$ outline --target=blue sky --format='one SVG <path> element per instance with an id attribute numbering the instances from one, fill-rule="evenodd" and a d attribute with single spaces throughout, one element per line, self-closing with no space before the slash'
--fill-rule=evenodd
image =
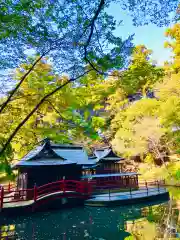
<path id="1" fill-rule="evenodd" d="M 157 61 L 158 65 L 162 65 L 166 60 L 170 60 L 172 55 L 171 51 L 169 49 L 165 49 L 164 47 L 164 43 L 167 39 L 164 35 L 165 29 L 168 27 L 162 27 L 162 28 L 155 26 L 157 25 L 150 24 L 146 26 L 137 27 L 133 26 L 131 19 L 131 17 L 127 15 L 124 11 L 120 11 L 118 6 L 115 4 L 111 4 L 111 5 L 108 10 L 108 14 L 109 13 L 114 16 L 114 17 L 118 22 L 122 20 L 123 20 L 123 23 L 118 27 L 117 28 L 114 33 L 118 36 L 123 38 L 123 39 L 127 38 L 130 34 L 135 34 L 134 39 L 134 41 L 133 41 L 135 45 L 144 44 L 148 48 L 153 50 L 152 59 Z"/>

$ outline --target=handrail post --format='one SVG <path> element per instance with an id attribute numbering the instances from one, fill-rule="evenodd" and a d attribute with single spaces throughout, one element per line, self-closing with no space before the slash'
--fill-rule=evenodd
<path id="1" fill-rule="evenodd" d="M 160 186 L 159 181 L 157 181 L 158 185 L 158 192 L 160 192 Z"/>
<path id="2" fill-rule="evenodd" d="M 87 192 L 86 192 L 88 196 L 90 193 L 90 184 L 87 182 L 85 187 L 84 188 L 83 192 L 85 193 L 85 189 L 87 188 Z"/>
<path id="3" fill-rule="evenodd" d="M 11 186 L 10 182 L 9 181 L 8 187 L 8 191 L 10 194 Z"/>
<path id="4" fill-rule="evenodd" d="M 110 187 L 109 189 L 109 201 L 111 196 L 110 193 Z"/>
<path id="5" fill-rule="evenodd" d="M 130 186 L 130 195 L 132 199 L 132 190 Z"/>
<path id="6" fill-rule="evenodd" d="M 34 202 L 38 201 L 37 200 L 37 187 L 35 183 L 34 188 Z"/>
<path id="7" fill-rule="evenodd" d="M 91 183 L 88 183 L 88 188 L 89 192 L 88 190 L 88 195 L 91 195 L 93 191 L 93 187 Z"/>
<path id="8" fill-rule="evenodd" d="M 63 178 L 63 193 L 65 193 L 65 180 Z"/>
<path id="9" fill-rule="evenodd" d="M 0 205 L 0 209 L 1 211 L 3 207 L 3 203 L 4 193 L 4 188 L 5 187 L 1 186 L 1 195 L 0 193 L 1 197 L 0 195 L 1 199 Z"/>
<path id="10" fill-rule="evenodd" d="M 81 181 L 80 183 L 76 183 L 76 192 L 78 192 L 82 194 L 84 190 L 84 185 Z"/>

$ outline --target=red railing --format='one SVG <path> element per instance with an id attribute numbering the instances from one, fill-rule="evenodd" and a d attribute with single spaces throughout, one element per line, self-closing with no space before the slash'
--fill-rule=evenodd
<path id="1" fill-rule="evenodd" d="M 36 185 L 31 189 L 23 189 L 15 190 L 15 188 L 11 188 L 12 185 L 8 185 L 8 188 L 4 186 L 0 186 L 0 209 L 2 209 L 4 204 L 11 203 L 19 202 L 23 202 L 28 200 L 32 200 L 35 202 L 42 200 L 46 198 L 48 200 L 47 196 L 49 197 L 61 194 L 60 197 L 69 197 L 88 198 L 91 194 L 95 194 L 109 190 L 108 191 L 116 190 L 122 188 L 121 182 L 109 180 L 110 181 L 105 181 L 101 184 L 97 184 L 95 180 L 88 181 L 61 180 L 63 181 L 58 181 L 49 183 L 38 187 Z M 146 190 L 144 191 L 149 191 L 151 187 L 155 186 L 159 189 L 162 184 L 163 186 L 164 181 L 157 181 L 153 180 L 148 182 L 144 181 L 138 181 L 138 185 L 134 185 L 126 187 L 130 194 L 133 188 L 139 188 Z"/>
<path id="2" fill-rule="evenodd" d="M 10 193 L 11 193 L 11 190 L 12 192 L 15 188 L 16 187 L 14 183 L 9 182 L 8 184 L 3 184 L 4 192 L 5 194 Z"/>
<path id="3" fill-rule="evenodd" d="M 41 199 L 42 199 L 47 196 L 52 196 L 56 194 L 54 193 L 63 193 L 62 196 L 71 197 L 82 197 L 86 198 L 90 195 L 91 195 L 92 190 L 91 188 L 91 184 L 81 181 L 65 180 L 61 180 L 63 181 L 59 181 L 46 184 L 38 187 L 35 184 L 34 188 L 30 189 L 26 189 L 12 190 L 8 192 L 11 194 L 5 194 L 5 190 L 4 186 L 0 186 L 0 209 L 2 209 L 4 205 L 4 204 L 9 203 L 20 202 L 27 201 L 27 195 L 31 194 L 31 200 L 35 200 L 33 201 L 36 202 Z"/>
<path id="4" fill-rule="evenodd" d="M 111 197 L 119 196 L 125 199 L 132 198 L 134 198 L 138 196 L 147 196 L 154 195 L 158 193 L 166 193 L 167 191 L 165 187 L 164 186 L 164 180 L 156 181 L 158 180 L 152 180 L 150 181 L 140 181 L 139 184 L 138 188 L 133 190 L 131 187 L 129 187 L 125 190 L 118 192 L 119 191 L 114 192 L 113 190 L 118 188 L 115 185 L 108 188 L 107 189 L 107 184 L 105 187 L 103 186 L 96 188 L 96 192 L 94 192 L 94 195 L 98 194 L 98 197 L 99 198 L 106 198 L 104 197 L 111 199 Z M 106 194 L 102 194 L 102 192 L 100 192 L 105 190 L 105 189 L 107 190 Z M 97 191 L 98 188 L 100 190 L 99 194 Z"/>
<path id="5" fill-rule="evenodd" d="M 90 195 L 91 193 L 91 186 L 89 183 L 80 181 L 68 180 L 61 180 L 63 181 L 59 181 L 46 184 L 39 187 L 34 186 L 34 200 L 36 201 L 39 199 L 43 198 L 44 196 L 56 193 L 61 192 L 68 194 L 72 193 L 74 196 L 74 193 L 78 193 L 82 195 Z"/>
<path id="6" fill-rule="evenodd" d="M 126 181 L 124 184 L 122 181 L 116 180 L 108 180 L 100 182 L 98 182 L 95 180 L 90 180 L 89 183 L 91 186 L 93 195 L 94 194 L 98 194 L 106 192 L 107 190 L 110 191 L 115 191 L 120 192 L 123 190 L 124 192 L 128 191 L 132 191 L 136 189 L 150 189 L 150 187 L 155 187 L 159 188 L 164 185 L 164 180 L 159 181 L 155 180 L 145 181 L 142 180 L 137 182 L 134 182 L 128 185 L 127 185 Z"/>

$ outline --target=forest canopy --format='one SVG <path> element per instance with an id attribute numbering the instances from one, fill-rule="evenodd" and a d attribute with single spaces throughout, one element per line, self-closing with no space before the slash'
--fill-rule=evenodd
<path id="1" fill-rule="evenodd" d="M 135 26 L 151 23 L 161 26 L 167 25 L 170 21 L 170 13 L 175 13 L 178 6 L 178 1 L 121 1 L 81 1 L 75 0 L 61 1 L 57 0 L 15 1 L 3 0 L 0 4 L 0 55 L 1 81 L 0 116 L 0 124 L 1 128 L 0 139 L 1 152 L 0 157 L 2 169 L 10 163 L 26 154 L 36 144 L 45 137 L 50 137 L 53 141 L 62 143 L 71 142 L 77 142 L 89 146 L 105 143 L 112 144 L 116 151 L 127 156 L 136 155 L 145 155 L 154 159 L 159 158 L 164 162 L 164 156 L 172 151 L 178 152 L 180 140 L 178 127 L 180 122 L 179 108 L 180 108 L 179 92 L 180 86 L 179 79 L 180 37 L 179 39 L 180 24 L 176 23 L 172 28 L 166 30 L 166 35 L 173 40 L 166 43 L 166 47 L 172 48 L 173 61 L 160 66 L 155 65 L 151 58 L 152 51 L 140 43 L 135 47 L 132 41 L 133 35 L 124 40 L 119 36 L 114 35 L 117 24 L 113 16 L 108 14 L 107 10 L 111 3 L 116 3 L 120 10 L 126 10 L 132 17 Z M 174 15 L 174 21 L 179 17 Z"/>

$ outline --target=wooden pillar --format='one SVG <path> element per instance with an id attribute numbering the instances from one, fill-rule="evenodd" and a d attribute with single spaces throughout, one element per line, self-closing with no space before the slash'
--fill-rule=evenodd
<path id="1" fill-rule="evenodd" d="M 17 178 L 16 179 L 15 186 L 15 190 L 18 190 L 18 182 L 19 174 L 19 170 L 18 168 Z"/>
<path id="2" fill-rule="evenodd" d="M 140 185 L 138 183 L 138 175 L 136 175 L 136 186 Z"/>
<path id="3" fill-rule="evenodd" d="M 135 186 L 136 184 L 136 180 L 134 176 L 132 178 L 132 186 Z"/>
<path id="4" fill-rule="evenodd" d="M 123 177 L 119 176 L 119 183 L 122 188 L 122 178 Z"/>

